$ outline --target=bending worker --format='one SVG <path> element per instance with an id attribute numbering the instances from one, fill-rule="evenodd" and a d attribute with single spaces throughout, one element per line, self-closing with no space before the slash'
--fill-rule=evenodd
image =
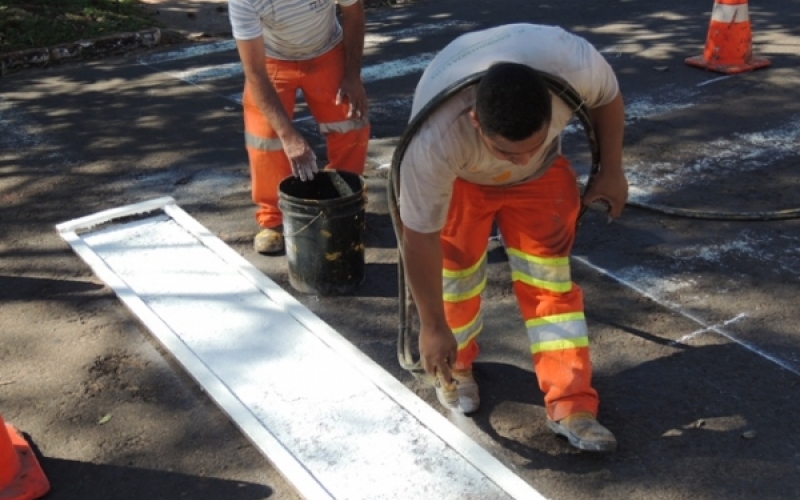
<path id="1" fill-rule="evenodd" d="M 288 0 L 277 2 L 266 0 L 229 0 L 229 16 L 245 76 L 244 101 L 245 143 L 249 158 L 253 200 L 258 206 L 255 219 L 262 229 L 254 238 L 255 251 L 266 254 L 284 251 L 281 213 L 278 207 L 278 187 L 281 180 L 292 174 L 304 180 L 312 179 L 318 168 L 314 151 L 292 123 L 296 92 L 300 90 L 327 143 L 328 168 L 363 174 L 369 138 L 366 95 L 360 75 L 364 41 L 365 21 L 362 0 L 337 0 L 341 10 L 341 25 L 336 16 L 336 0 Z"/>
<path id="2" fill-rule="evenodd" d="M 597 422 L 598 396 L 592 385 L 588 333 L 581 289 L 571 281 L 569 262 L 581 203 L 606 202 L 611 217 L 619 217 L 627 199 L 628 186 L 621 164 L 625 108 L 614 72 L 600 53 L 585 40 L 556 27 L 525 24 L 514 24 L 466 34 L 451 42 L 427 67 L 416 89 L 412 109 L 412 118 L 443 90 L 472 75 L 486 71 L 478 83 L 453 94 L 426 119 L 411 140 L 400 164 L 399 212 L 402 223 L 402 254 L 406 275 L 420 318 L 419 350 L 424 370 L 448 382 L 436 384 L 439 401 L 455 410 L 469 413 L 479 409 L 479 391 L 471 370 L 479 351 L 477 339 L 482 330 L 481 293 L 486 283 L 487 243 L 494 222 L 499 227 L 511 265 L 513 287 L 527 330 L 535 373 L 544 396 L 549 428 L 583 451 L 611 452 L 617 448 L 613 434 Z M 601 161 L 600 169 L 581 202 L 576 175 L 560 150 L 560 134 L 573 116 L 570 108 L 549 90 L 538 70 L 566 80 L 584 100 L 597 136 Z"/>

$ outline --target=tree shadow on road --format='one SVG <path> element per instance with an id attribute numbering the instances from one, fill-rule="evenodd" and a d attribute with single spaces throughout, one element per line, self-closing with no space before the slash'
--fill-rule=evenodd
<path id="1" fill-rule="evenodd" d="M 88 498 L 105 498 L 118 500 L 165 499 L 190 498 L 194 500 L 215 500 L 222 499 L 253 500 L 271 498 L 274 492 L 269 486 L 241 481 L 234 481 L 172 472 L 94 463 L 44 457 L 39 459 L 43 469 L 51 484 L 51 490 L 46 498 L 50 500 L 66 500 Z"/>
<path id="2" fill-rule="evenodd" d="M 684 346 L 670 355 L 649 360 L 613 374 L 595 373 L 595 386 L 601 396 L 600 421 L 614 432 L 619 442 L 619 452 L 606 456 L 577 452 L 546 429 L 542 398 L 533 372 L 506 363 L 484 362 L 476 363 L 476 378 L 481 386 L 482 408 L 471 418 L 478 429 L 498 447 L 497 452 L 528 471 L 520 474 L 533 484 L 545 470 L 581 475 L 583 479 L 569 487 L 578 498 L 589 498 L 594 488 L 622 488 L 630 493 L 648 484 L 678 491 L 693 492 L 701 498 L 795 498 L 799 486 L 795 479 L 800 468 L 800 425 L 794 416 L 800 409 L 800 403 L 791 396 L 797 389 L 798 381 L 793 374 L 735 344 L 720 344 L 697 347 Z M 644 490 L 626 497 L 645 497 Z M 657 337 L 647 334 L 644 338 L 662 343 Z"/>

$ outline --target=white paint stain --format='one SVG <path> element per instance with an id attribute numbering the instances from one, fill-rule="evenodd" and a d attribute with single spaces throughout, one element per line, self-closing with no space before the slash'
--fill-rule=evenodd
<path id="1" fill-rule="evenodd" d="M 436 55 L 435 51 L 423 54 L 377 64 L 362 69 L 362 77 L 365 83 L 398 77 L 417 72 L 422 72 Z"/>
<path id="2" fill-rule="evenodd" d="M 365 50 L 389 43 L 404 43 L 418 41 L 424 36 L 448 29 L 461 29 L 466 30 L 476 27 L 474 23 L 450 20 L 435 24 L 424 24 L 408 28 L 399 29 L 385 34 L 366 34 L 364 42 Z M 188 46 L 180 49 L 148 55 L 138 59 L 141 64 L 148 65 L 160 64 L 168 62 L 189 59 L 201 56 L 237 50 L 236 40 L 225 40 L 204 44 Z"/>
<path id="3" fill-rule="evenodd" d="M 700 87 L 721 81 L 731 78 L 731 75 L 726 75 L 728 76 L 723 76 L 704 81 L 705 82 L 698 83 L 696 86 Z"/>
<path id="4" fill-rule="evenodd" d="M 695 158 L 682 162 L 654 162 L 625 159 L 626 171 L 630 185 L 631 200 L 638 202 L 645 202 L 668 185 L 671 191 L 690 184 L 695 185 L 713 181 L 726 172 L 739 172 L 756 170 L 768 167 L 777 160 L 798 154 L 798 145 L 800 141 L 800 117 L 795 117 L 785 125 L 761 132 L 736 134 L 729 138 L 718 139 L 699 146 L 694 153 Z"/>
<path id="5" fill-rule="evenodd" d="M 240 62 L 231 63 L 193 68 L 188 70 L 175 72 L 167 72 L 173 77 L 191 84 L 228 78 L 240 75 L 244 72 Z"/>
<path id="6" fill-rule="evenodd" d="M 181 49 L 153 54 L 148 55 L 139 59 L 137 61 L 145 65 L 156 64 L 185 59 L 222 52 L 236 50 L 236 44 L 235 40 L 225 40 L 212 43 L 188 46 Z"/>
<path id="7" fill-rule="evenodd" d="M 774 236 L 761 234 L 749 230 L 745 230 L 740 233 L 738 240 L 715 243 L 713 240 L 707 244 L 693 245 L 685 245 L 675 251 L 673 256 L 680 261 L 687 262 L 698 260 L 719 264 L 728 259 L 740 259 L 745 258 L 751 261 L 762 264 L 764 269 L 779 270 L 782 274 L 800 277 L 800 237 L 787 234 L 782 234 Z"/>
<path id="8" fill-rule="evenodd" d="M 370 48 L 374 46 L 383 45 L 389 43 L 401 43 L 419 41 L 423 36 L 432 34 L 447 29 L 459 29 L 468 30 L 477 27 L 475 23 L 454 20 L 450 20 L 435 24 L 424 24 L 408 28 L 401 29 L 384 34 L 367 34 L 365 37 L 365 48 Z"/>
<path id="9" fill-rule="evenodd" d="M 633 94 L 625 96 L 625 119 L 626 125 L 630 125 L 638 121 L 692 107 L 696 103 L 692 100 L 699 92 L 689 89 L 680 89 L 673 86 L 658 89 L 651 95 L 639 95 Z M 564 135 L 583 131 L 582 125 L 575 120 L 565 128 Z"/>

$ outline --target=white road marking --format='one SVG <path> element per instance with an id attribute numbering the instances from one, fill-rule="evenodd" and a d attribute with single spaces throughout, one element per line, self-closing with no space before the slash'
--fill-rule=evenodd
<path id="1" fill-rule="evenodd" d="M 234 40 L 225 40 L 204 44 L 192 45 L 176 50 L 151 54 L 138 59 L 139 62 L 145 65 L 150 65 L 173 61 L 182 60 L 222 52 L 236 50 L 236 44 Z"/>
<path id="2" fill-rule="evenodd" d="M 176 78 L 191 84 L 194 84 L 206 81 L 211 81 L 234 77 L 243 74 L 242 66 L 240 62 L 221 64 L 194 68 L 182 71 L 168 71 L 167 73 Z"/>
<path id="3" fill-rule="evenodd" d="M 689 341 L 705 333 L 712 331 L 716 331 L 718 328 L 726 326 L 749 316 L 745 313 L 741 313 L 736 316 L 722 323 L 717 324 L 697 330 L 669 343 L 670 346 L 681 345 L 688 345 Z"/>
<path id="4" fill-rule="evenodd" d="M 722 81 L 728 79 L 732 77 L 732 75 L 726 75 L 728 76 L 723 76 L 708 80 L 697 84 L 698 87 L 703 86 L 720 81 Z"/>
<path id="5" fill-rule="evenodd" d="M 449 29 L 461 29 L 466 30 L 476 27 L 474 23 L 450 20 L 435 24 L 424 24 L 408 28 L 404 28 L 386 33 L 366 33 L 364 45 L 365 50 L 390 43 L 407 43 L 419 41 L 421 37 Z M 189 59 L 201 56 L 237 50 L 235 40 L 224 40 L 205 44 L 192 45 L 175 50 L 147 55 L 138 59 L 141 64 L 152 65 L 181 60 Z"/>
<path id="6" fill-rule="evenodd" d="M 792 366 L 782 359 L 760 349 L 756 346 L 740 339 L 716 325 L 710 325 L 678 304 L 667 301 L 657 295 L 658 289 L 680 286 L 689 286 L 689 283 L 682 283 L 662 281 L 657 277 L 651 276 L 645 277 L 651 284 L 650 290 L 632 281 L 594 264 L 584 257 L 573 255 L 572 258 L 644 296 L 666 308 L 700 325 L 705 330 L 712 331 L 741 346 L 753 353 L 799 376 L 800 370 Z"/>
<path id="7" fill-rule="evenodd" d="M 391 61 L 389 61 L 366 67 L 362 69 L 362 77 L 365 83 L 369 83 L 382 80 L 398 77 L 417 72 L 421 73 L 434 57 L 436 53 L 432 52 Z"/>

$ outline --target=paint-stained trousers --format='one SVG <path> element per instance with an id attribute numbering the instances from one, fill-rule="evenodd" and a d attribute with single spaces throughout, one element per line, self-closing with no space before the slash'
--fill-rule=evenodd
<path id="1" fill-rule="evenodd" d="M 347 171 L 361 175 L 364 170 L 370 129 L 367 117 L 347 119 L 348 105 L 346 101 L 336 106 L 335 101 L 344 70 L 344 49 L 341 43 L 333 49 L 313 59 L 301 61 L 286 61 L 266 57 L 265 62 L 268 75 L 289 117 L 293 116 L 297 89 L 301 90 L 311 113 L 318 123 L 320 131 L 326 139 L 328 162 L 325 168 Z M 282 215 L 277 205 L 279 182 L 291 174 L 291 167 L 280 140 L 272 127 L 255 104 L 248 84 L 245 84 L 243 99 L 246 147 L 249 159 L 252 187 L 252 199 L 258 206 L 255 218 L 261 227 L 273 228 L 282 224 Z"/>
<path id="2" fill-rule="evenodd" d="M 446 225 L 442 231 L 444 299 L 446 317 L 459 345 L 456 368 L 470 368 L 479 351 L 476 339 L 482 330 L 481 295 L 486 283 L 487 243 L 494 221 L 498 225 L 508 254 L 514 291 L 525 323 L 534 367 L 549 418 L 556 421 L 582 410 L 597 414 L 598 397 L 591 384 L 592 369 L 588 346 L 588 331 L 584 316 L 582 291 L 571 279 L 569 256 L 574 242 L 580 202 L 575 173 L 566 159 L 560 156 L 541 178 L 519 185 L 499 187 L 481 186 L 461 180 L 456 180 Z"/>

